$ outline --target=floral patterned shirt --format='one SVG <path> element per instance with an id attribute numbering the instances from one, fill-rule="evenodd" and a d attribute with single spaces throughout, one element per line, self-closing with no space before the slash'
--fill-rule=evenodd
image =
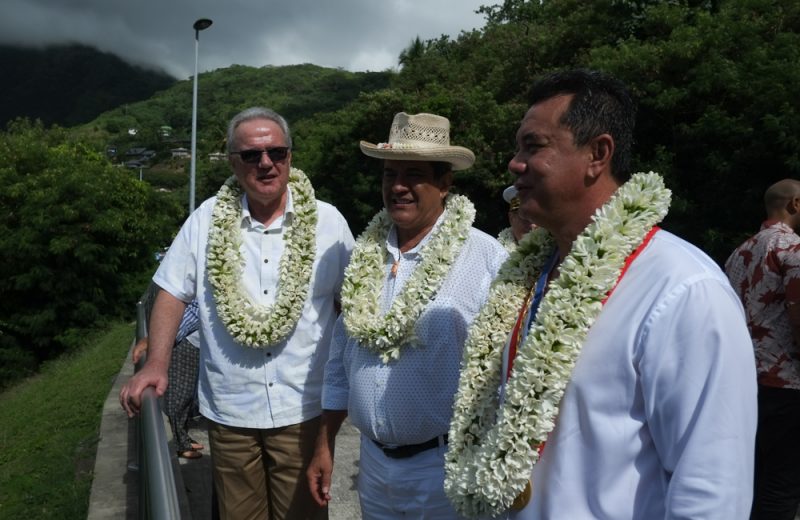
<path id="1" fill-rule="evenodd" d="M 756 358 L 759 384 L 800 390 L 800 350 L 795 343 L 786 310 L 787 306 L 800 303 L 800 238 L 789 225 L 775 220 L 768 220 L 763 223 L 760 231 L 737 248 L 726 262 L 725 269 L 730 281 L 743 303 L 746 313 L 748 328 L 753 341 Z"/>

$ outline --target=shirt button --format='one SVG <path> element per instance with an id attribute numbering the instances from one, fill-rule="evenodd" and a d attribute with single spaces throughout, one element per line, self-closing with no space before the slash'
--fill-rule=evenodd
<path id="1" fill-rule="evenodd" d="M 264 263 L 268 263 L 269 261 L 270 260 L 265 258 L 264 261 Z"/>
<path id="2" fill-rule="evenodd" d="M 268 290 L 265 289 L 263 292 L 263 294 L 266 294 L 264 295 L 268 294 Z"/>
<path id="3" fill-rule="evenodd" d="M 273 385 L 273 383 L 271 382 L 267 385 L 270 387 L 274 386 Z"/>
<path id="4" fill-rule="evenodd" d="M 272 353 L 271 355 L 271 352 L 267 352 L 266 355 L 267 357 L 271 357 Z"/>

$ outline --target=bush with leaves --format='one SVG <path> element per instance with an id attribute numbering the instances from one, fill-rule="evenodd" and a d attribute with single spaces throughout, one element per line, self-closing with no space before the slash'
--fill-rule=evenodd
<path id="1" fill-rule="evenodd" d="M 0 342 L 0 358 L 4 363 L 17 363 L 24 369 L 67 350 L 81 340 L 81 331 L 101 323 L 105 318 L 129 315 L 155 266 L 153 252 L 175 232 L 181 209 L 124 171 L 111 165 L 106 158 L 82 145 L 69 140 L 66 133 L 59 128 L 46 129 L 39 123 L 19 120 L 9 125 L 9 131 L 0 135 L 0 238 Z"/>

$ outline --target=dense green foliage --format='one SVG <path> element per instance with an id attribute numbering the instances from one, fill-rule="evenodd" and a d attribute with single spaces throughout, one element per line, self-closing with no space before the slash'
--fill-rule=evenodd
<path id="1" fill-rule="evenodd" d="M 82 331 L 111 316 L 129 315 L 155 264 L 153 253 L 174 231 L 181 210 L 124 170 L 112 166 L 106 158 L 68 139 L 66 132 L 57 128 L 46 130 L 40 125 L 21 120 L 10 125 L 8 133 L 0 134 L 0 205 L 0 294 L 0 385 L 33 369 L 37 363 L 76 345 L 81 339 Z"/>
<path id="2" fill-rule="evenodd" d="M 0 519 L 86 519 L 103 405 L 128 350 L 134 333 L 132 324 L 115 323 L 101 335 L 87 338 L 80 350 L 71 355 L 45 365 L 40 374 L 0 394 Z"/>
<path id="3" fill-rule="evenodd" d="M 81 45 L 65 45 L 42 48 L 26 48 L 0 44 L 0 93 L 0 127 L 17 117 L 25 117 L 42 120 L 45 124 L 55 124 L 70 126 L 90 121 L 102 113 L 122 104 L 149 98 L 157 91 L 166 89 L 176 81 L 165 73 L 145 69 L 128 64 L 116 56 Z"/>
<path id="4" fill-rule="evenodd" d="M 571 67 L 595 68 L 615 74 L 629 84 L 640 104 L 635 165 L 638 170 L 655 170 L 664 174 L 676 200 L 664 226 L 691 240 L 721 262 L 745 235 L 756 230 L 763 216 L 762 193 L 772 182 L 800 174 L 800 110 L 793 88 L 800 83 L 800 3 L 771 0 L 734 0 L 715 2 L 624 0 L 554 0 L 536 1 L 508 0 L 501 5 L 484 9 L 488 22 L 483 30 L 426 42 L 413 41 L 401 56 L 404 66 L 389 90 L 366 94 L 351 108 L 295 124 L 305 146 L 314 152 L 309 170 L 327 174 L 314 183 L 346 211 L 356 231 L 364 224 L 369 205 L 377 205 L 376 166 L 357 151 L 356 142 L 361 138 L 384 140 L 392 114 L 398 110 L 439 112 L 451 118 L 456 141 L 473 149 L 479 158 L 474 168 L 456 176 L 456 184 L 473 198 L 478 208 L 478 225 L 493 233 L 504 224 L 505 209 L 498 194 L 512 177 L 505 172 L 517 124 L 526 109 L 526 97 L 532 83 L 544 72 Z"/>

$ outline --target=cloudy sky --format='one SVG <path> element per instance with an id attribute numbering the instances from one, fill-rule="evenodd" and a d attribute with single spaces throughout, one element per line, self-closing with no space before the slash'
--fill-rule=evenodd
<path id="1" fill-rule="evenodd" d="M 211 18 L 214 25 L 200 33 L 200 72 L 240 64 L 254 66 L 308 63 L 357 71 L 369 70 L 378 71 L 397 66 L 398 55 L 417 36 L 423 39 L 436 38 L 443 34 L 455 37 L 463 30 L 470 30 L 484 26 L 484 17 L 474 12 L 482 5 L 494 5 L 502 2 L 487 0 L 0 0 L 0 43 L 38 46 L 56 43 L 83 43 L 115 54 L 130 62 L 157 67 L 181 79 L 188 78 L 194 71 L 194 21 L 199 18 Z"/>

